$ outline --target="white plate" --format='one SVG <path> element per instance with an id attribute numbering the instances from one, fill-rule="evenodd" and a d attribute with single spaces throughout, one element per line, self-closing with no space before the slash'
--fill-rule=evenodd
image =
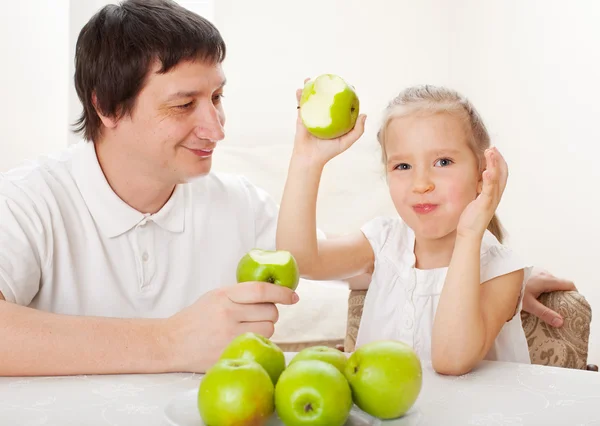
<path id="1" fill-rule="evenodd" d="M 200 417 L 197 407 L 197 397 L 198 389 L 193 389 L 189 391 L 181 393 L 174 397 L 165 408 L 164 413 L 169 424 L 173 426 L 205 426 Z M 354 406 L 347 421 L 346 426 L 373 426 L 380 425 L 381 421 L 370 416 Z M 275 413 L 268 423 L 268 426 L 279 426 L 283 425 Z"/>

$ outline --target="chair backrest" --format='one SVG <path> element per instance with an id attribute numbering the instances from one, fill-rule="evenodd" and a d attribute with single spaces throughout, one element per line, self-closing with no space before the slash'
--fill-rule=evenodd
<path id="1" fill-rule="evenodd" d="M 562 328 L 555 328 L 548 325 L 536 317 L 525 312 L 520 313 L 529 348 L 531 363 L 537 364 L 580 369 L 585 369 L 587 364 L 588 349 L 591 319 L 592 315 L 591 308 L 584 296 L 576 291 L 543 293 L 538 300 L 547 307 L 559 313 L 565 319 Z M 344 351 L 349 352 L 354 350 L 356 343 L 356 338 L 361 319 L 366 291 L 352 290 L 349 295 L 348 306 L 347 329 L 344 345 Z"/>
<path id="2" fill-rule="evenodd" d="M 538 299 L 542 304 L 559 313 L 564 319 L 563 327 L 558 328 L 552 327 L 535 316 L 525 312 L 521 313 L 522 322 L 529 348 L 530 357 L 533 364 L 537 364 L 580 369 L 585 369 L 587 365 L 590 329 L 592 314 L 591 307 L 583 295 L 575 291 L 558 291 L 542 294 Z"/>

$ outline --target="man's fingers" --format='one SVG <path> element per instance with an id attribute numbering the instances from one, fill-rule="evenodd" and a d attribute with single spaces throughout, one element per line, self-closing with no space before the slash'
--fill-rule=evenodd
<path id="1" fill-rule="evenodd" d="M 295 304 L 299 299 L 297 294 L 289 288 L 265 282 L 243 282 L 230 287 L 228 293 L 228 297 L 232 302 L 242 304 L 253 304 L 268 303 L 290 305 Z"/>
<path id="2" fill-rule="evenodd" d="M 245 322 L 240 324 L 240 329 L 241 333 L 250 332 L 256 333 L 265 337 L 270 338 L 274 333 L 274 323 L 269 321 L 261 321 L 257 322 Z"/>
<path id="3" fill-rule="evenodd" d="M 563 318 L 559 314 L 545 306 L 536 299 L 532 297 L 524 299 L 523 309 L 533 315 L 539 318 L 549 325 L 556 327 L 561 327 L 563 324 Z"/>
<path id="4" fill-rule="evenodd" d="M 553 291 L 577 291 L 577 289 L 575 285 L 572 281 L 556 278 L 557 279 L 551 280 L 553 281 L 550 285 L 552 286 L 551 290 L 547 290 L 544 292 Z"/>
<path id="5" fill-rule="evenodd" d="M 254 322 L 269 321 L 273 323 L 277 322 L 279 318 L 279 312 L 276 306 L 271 303 L 264 303 L 260 304 L 246 304 L 242 305 L 238 304 L 238 309 L 235 310 L 235 319 L 241 322 Z"/>

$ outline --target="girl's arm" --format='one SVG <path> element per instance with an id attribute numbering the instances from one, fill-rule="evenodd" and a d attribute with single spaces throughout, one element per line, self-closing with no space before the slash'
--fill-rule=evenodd
<path id="1" fill-rule="evenodd" d="M 277 249 L 290 251 L 298 263 L 301 275 L 307 278 L 318 280 L 343 279 L 371 271 L 373 267 L 374 255 L 371 247 L 365 236 L 360 232 L 339 238 L 317 241 L 316 230 L 316 204 L 319 186 L 323 168 L 329 160 L 342 153 L 358 140 L 364 131 L 366 116 L 360 114 L 353 129 L 339 138 L 328 140 L 319 139 L 311 135 L 303 124 L 298 110 L 294 147 L 280 209 L 277 231 Z M 295 94 L 299 102 L 302 91 L 300 88 Z"/>
<path id="2" fill-rule="evenodd" d="M 496 210 L 505 187 L 508 175 L 508 168 L 503 158 L 494 147 L 485 151 L 486 169 L 482 175 L 482 183 L 481 192 L 476 199 L 467 206 L 461 215 L 457 228 L 457 236 L 445 283 L 436 312 L 432 333 L 432 363 L 435 370 L 441 374 L 459 375 L 467 373 L 486 355 L 505 322 L 512 318 L 518 302 L 524 271 L 520 270 L 492 279 L 482 285 L 480 281 L 480 256 L 481 242 L 486 229 Z"/>
<path id="3" fill-rule="evenodd" d="M 432 365 L 438 373 L 452 375 L 462 375 L 472 370 L 487 354 L 504 324 L 514 316 L 518 305 L 524 274 L 522 269 L 492 279 L 480 285 L 480 253 L 481 239 L 459 236 L 457 240 L 434 320 L 432 340 Z"/>
<path id="4" fill-rule="evenodd" d="M 346 236 L 323 240 L 317 240 L 316 229 L 316 203 L 320 181 L 324 164 L 317 162 L 301 154 L 293 153 L 289 168 L 287 181 L 285 186 L 279 215 L 277 233 L 277 249 L 289 250 L 294 256 L 298 264 L 302 277 L 316 280 L 345 279 L 361 274 L 371 272 L 373 268 L 374 254 L 370 244 L 361 231 Z"/>

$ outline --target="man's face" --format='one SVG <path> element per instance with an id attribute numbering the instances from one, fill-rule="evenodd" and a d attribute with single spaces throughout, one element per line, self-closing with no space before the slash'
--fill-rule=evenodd
<path id="1" fill-rule="evenodd" d="M 176 184 L 185 182 L 192 178 L 209 173 L 211 166 L 211 158 L 218 141 L 224 139 L 224 128 L 225 116 L 221 100 L 225 78 L 220 64 L 211 64 L 198 61 L 183 61 L 163 75 L 156 72 L 161 68 L 158 63 L 153 66 L 130 114 L 122 117 L 110 131 L 112 142 L 118 143 L 117 150 L 128 157 L 127 163 L 149 178 L 165 184 Z"/>

